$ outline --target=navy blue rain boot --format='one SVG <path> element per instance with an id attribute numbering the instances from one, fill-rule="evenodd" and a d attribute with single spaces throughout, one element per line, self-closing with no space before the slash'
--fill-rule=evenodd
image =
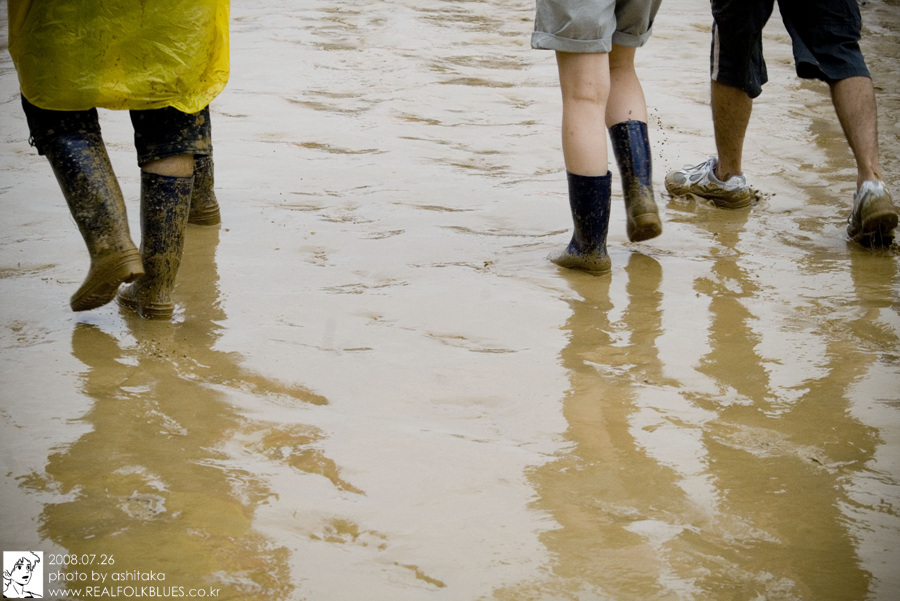
<path id="1" fill-rule="evenodd" d="M 550 256 L 550 260 L 561 267 L 585 270 L 594 273 L 605 273 L 611 271 L 611 262 L 606 249 L 606 243 L 610 213 L 611 195 L 611 176 L 609 172 L 604 176 L 582 176 L 567 172 L 570 206 L 574 224 L 574 233 L 571 241 L 565 250 Z"/>
<path id="2" fill-rule="evenodd" d="M 652 160 L 646 123 L 634 119 L 613 125 L 609 130 L 613 149 L 621 177 L 627 216 L 627 233 L 629 240 L 634 242 L 646 240 L 659 236 L 662 232 L 662 226 L 652 188 Z"/>

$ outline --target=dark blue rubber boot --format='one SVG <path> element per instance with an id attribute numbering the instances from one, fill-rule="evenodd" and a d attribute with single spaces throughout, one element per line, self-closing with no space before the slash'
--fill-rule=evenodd
<path id="1" fill-rule="evenodd" d="M 571 241 L 565 250 L 550 256 L 550 260 L 561 267 L 579 269 L 594 273 L 605 273 L 611 271 L 611 262 L 606 249 L 606 243 L 610 213 L 611 195 L 611 176 L 609 172 L 604 176 L 582 176 L 567 172 L 570 206 L 574 224 L 574 233 Z"/>
<path id="2" fill-rule="evenodd" d="M 627 216 L 627 232 L 629 240 L 633 242 L 647 240 L 662 234 L 662 226 L 652 188 L 652 160 L 648 135 L 647 124 L 640 121 L 630 120 L 611 126 L 609 131 L 613 149 L 621 177 Z"/>

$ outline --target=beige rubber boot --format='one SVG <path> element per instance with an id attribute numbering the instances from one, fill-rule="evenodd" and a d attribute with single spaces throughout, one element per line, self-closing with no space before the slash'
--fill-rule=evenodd
<path id="1" fill-rule="evenodd" d="M 90 267 L 87 277 L 69 301 L 73 311 L 83 311 L 97 308 L 111 301 L 122 283 L 131 282 L 144 273 L 138 250 L 131 239 L 123 196 L 106 151 L 102 138 L 99 134 L 76 134 L 57 137 L 47 144 L 44 151 L 52 167 L 72 215 L 86 244 L 90 257 Z"/>

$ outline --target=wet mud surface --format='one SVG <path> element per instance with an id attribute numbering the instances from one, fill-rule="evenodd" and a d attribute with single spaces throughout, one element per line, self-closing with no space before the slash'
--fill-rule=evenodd
<path id="1" fill-rule="evenodd" d="M 667 0 L 638 63 L 648 100 L 656 192 L 665 230 L 659 238 L 629 243 L 616 168 L 609 246 L 613 272 L 601 277 L 560 269 L 546 259 L 572 236 L 559 136 L 560 104 L 553 55 L 528 48 L 533 6 L 511 1 L 275 2 L 247 1 L 232 7 L 232 78 L 211 109 L 221 228 L 189 226 L 172 322 L 146 322 L 113 305 L 73 314 L 67 300 L 87 273 L 88 257 L 48 164 L 29 147 L 14 70 L 5 49 L 0 58 L 0 345 L 1 549 L 115 556 L 104 572 L 163 572 L 166 586 L 219 589 L 218 598 L 419 600 L 896 599 L 900 591 L 900 296 L 897 246 L 871 252 L 847 242 L 845 231 L 857 174 L 824 85 L 794 77 L 788 36 L 776 18 L 765 34 L 770 81 L 754 107 L 743 165 L 762 200 L 747 211 L 725 211 L 663 192 L 665 173 L 714 153 L 708 102 L 708 4 Z M 900 192 L 899 4 L 892 0 L 864 4 L 864 48 L 878 93 L 882 160 L 888 187 Z M 128 113 L 101 111 L 101 124 L 137 238 L 139 181 Z"/>

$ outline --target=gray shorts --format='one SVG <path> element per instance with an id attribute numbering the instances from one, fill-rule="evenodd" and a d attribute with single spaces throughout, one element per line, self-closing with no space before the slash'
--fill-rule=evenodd
<path id="1" fill-rule="evenodd" d="M 611 50 L 612 44 L 631 47 L 642 47 L 650 37 L 652 24 L 662 0 L 536 0 L 535 30 L 532 35 L 531 44 L 533 48 L 576 53 L 605 53 Z"/>

